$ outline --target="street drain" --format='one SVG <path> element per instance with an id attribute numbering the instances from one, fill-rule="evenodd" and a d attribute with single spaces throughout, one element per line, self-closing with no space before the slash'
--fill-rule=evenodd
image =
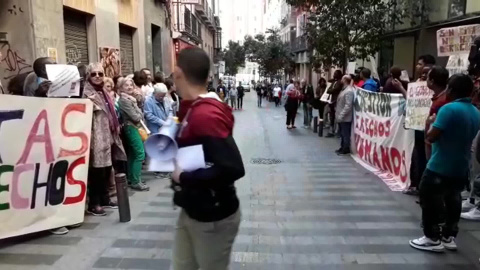
<path id="1" fill-rule="evenodd" d="M 270 165 L 277 164 L 281 163 L 281 160 L 277 159 L 261 158 L 252 158 L 251 161 L 252 164 L 265 165 Z"/>

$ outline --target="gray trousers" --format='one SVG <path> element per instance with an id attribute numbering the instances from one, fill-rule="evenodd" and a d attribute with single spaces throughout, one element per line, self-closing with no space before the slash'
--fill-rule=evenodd
<path id="1" fill-rule="evenodd" d="M 239 229 L 241 218 L 241 214 L 240 210 L 225 219 L 215 222 L 200 222 L 190 218 L 183 209 L 178 219 L 176 227 L 173 267 L 174 270 L 225 270 L 229 269 L 230 258 L 233 244 Z"/>

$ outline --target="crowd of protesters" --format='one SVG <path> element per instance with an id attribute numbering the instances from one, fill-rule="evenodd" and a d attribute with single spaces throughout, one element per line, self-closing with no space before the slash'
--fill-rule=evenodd
<path id="1" fill-rule="evenodd" d="M 458 225 L 460 218 L 480 221 L 480 142 L 478 135 L 480 124 L 480 117 L 478 97 L 478 81 L 474 81 L 470 76 L 462 74 L 450 75 L 446 68 L 436 65 L 434 56 L 428 55 L 419 56 L 415 75 L 417 82 L 426 81 L 428 88 L 433 91 L 432 105 L 423 131 L 415 130 L 415 138 L 410 171 L 411 184 L 403 193 L 419 196 L 419 202 L 422 209 L 422 223 L 424 236 L 410 241 L 410 245 L 416 249 L 438 252 L 445 250 L 456 250 L 455 238 L 458 232 Z M 387 77 L 379 80 L 372 77 L 372 72 L 366 68 L 359 68 L 355 74 L 345 75 L 339 70 L 335 70 L 329 88 L 326 79 L 321 78 L 315 91 L 310 91 L 304 81 L 291 80 L 286 89 L 287 130 L 295 128 L 295 118 L 300 104 L 303 104 L 304 125 L 307 129 L 312 123 L 312 109 L 319 109 L 318 119 L 321 129 L 326 115 L 330 131 L 326 137 L 341 137 L 340 148 L 335 152 L 340 155 L 350 154 L 350 144 L 354 112 L 355 86 L 371 92 L 400 94 L 407 98 L 408 83 L 402 75 L 402 70 L 397 67 L 392 67 Z M 325 94 L 329 94 L 329 102 L 322 98 Z"/>
<path id="2" fill-rule="evenodd" d="M 69 98 L 85 98 L 91 100 L 94 106 L 92 124 L 90 158 L 88 181 L 88 204 L 86 208 L 86 214 L 97 216 L 106 216 L 105 208 L 118 208 L 117 203 L 112 198 L 115 194 L 115 175 L 125 173 L 130 188 L 137 191 L 148 191 L 149 188 L 142 177 L 142 169 L 146 162 L 144 143 L 149 134 L 154 134 L 178 112 L 180 99 L 176 93 L 176 89 L 172 76 L 165 78 L 164 73 L 157 72 L 153 78 L 151 71 L 146 68 L 136 71 L 132 74 L 119 75 L 112 78 L 107 77 L 101 63 L 91 63 L 87 65 L 79 65 L 78 68 L 81 79 L 80 95 Z M 7 89 L 9 94 L 15 95 L 40 97 L 47 98 L 47 93 L 52 83 L 48 79 L 45 65 L 56 64 L 52 58 L 43 57 L 35 60 L 33 66 L 33 72 L 19 75 L 13 78 L 9 83 Z M 51 232 L 55 234 L 63 234 L 68 233 L 68 228 L 59 228 Z"/>

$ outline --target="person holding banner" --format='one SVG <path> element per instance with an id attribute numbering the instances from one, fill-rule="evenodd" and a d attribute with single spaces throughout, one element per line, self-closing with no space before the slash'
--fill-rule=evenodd
<path id="1" fill-rule="evenodd" d="M 336 121 L 339 125 L 340 132 L 341 138 L 341 147 L 335 152 L 339 155 L 347 155 L 351 153 L 350 147 L 351 135 L 352 124 L 353 118 L 353 110 L 355 94 L 355 90 L 352 84 L 352 79 L 349 74 L 342 77 L 342 85 L 343 89 L 340 93 L 337 99 L 336 108 Z"/>
<path id="2" fill-rule="evenodd" d="M 470 167 L 471 151 L 472 142 L 480 128 L 480 113 L 471 103 L 471 95 L 473 91 L 473 82 L 468 75 L 458 74 L 451 77 L 448 84 L 447 96 L 452 102 L 442 107 L 437 114 L 432 115 L 427 121 L 431 126 L 426 135 L 426 141 L 432 144 L 432 155 L 428 163 L 420 183 L 420 204 L 422 208 L 422 220 L 424 236 L 410 241 L 410 245 L 416 249 L 437 252 L 442 252 L 446 249 L 451 250 L 457 250 L 455 239 L 459 229 L 458 224 L 462 208 L 461 192 L 468 181 Z"/>
<path id="3" fill-rule="evenodd" d="M 104 207 L 117 208 L 117 204 L 109 199 L 108 191 L 110 176 L 114 162 L 119 161 L 126 160 L 126 156 L 120 136 L 120 126 L 115 111 L 114 102 L 104 89 L 104 71 L 101 63 L 91 63 L 87 69 L 87 80 L 84 87 L 84 96 L 93 102 L 94 106 L 93 112 L 90 166 L 88 173 L 89 203 L 87 213 L 97 216 L 105 216 Z"/>
<path id="4" fill-rule="evenodd" d="M 145 158 L 145 154 L 144 145 L 139 130 L 142 126 L 143 118 L 143 113 L 137 104 L 137 100 L 134 96 L 134 89 L 135 85 L 132 79 L 128 78 L 118 81 L 120 93 L 119 107 L 124 126 L 125 143 L 127 148 L 127 161 L 128 165 L 127 176 L 131 188 L 138 191 L 148 191 L 150 188 L 141 181 L 142 165 Z"/>

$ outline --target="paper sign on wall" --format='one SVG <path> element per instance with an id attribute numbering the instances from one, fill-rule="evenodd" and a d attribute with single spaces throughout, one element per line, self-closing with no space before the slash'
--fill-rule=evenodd
<path id="1" fill-rule="evenodd" d="M 85 99 L 41 98 L 4 95 L 0 101 L 0 118 L 2 122 L 0 132 L 0 213 L 0 239 L 66 226 L 83 222 L 86 196 L 92 119 L 92 103 Z"/>

